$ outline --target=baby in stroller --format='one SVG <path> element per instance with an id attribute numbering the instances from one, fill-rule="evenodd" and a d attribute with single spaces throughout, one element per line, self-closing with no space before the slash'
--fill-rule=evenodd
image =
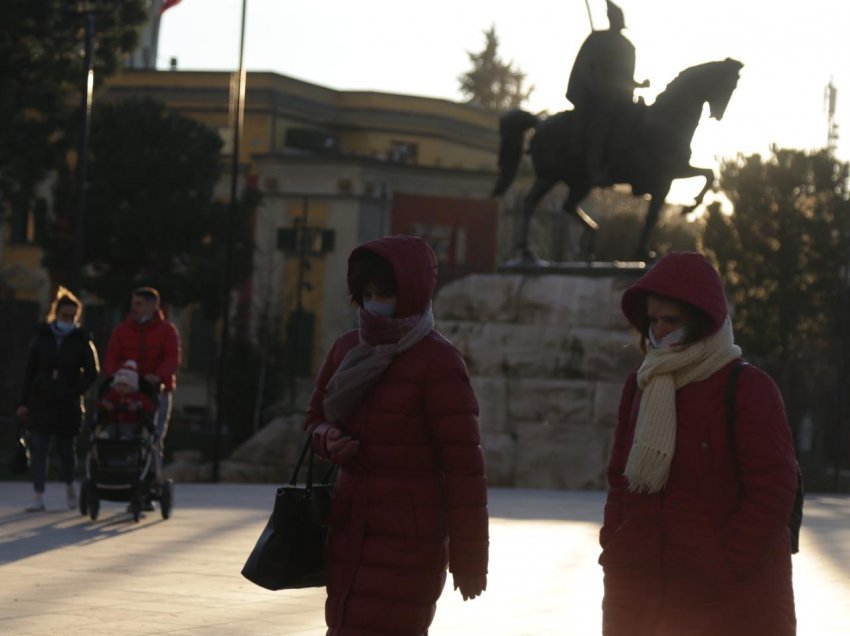
<path id="1" fill-rule="evenodd" d="M 154 510 L 153 501 L 159 500 L 163 519 L 170 518 L 173 487 L 170 480 L 158 480 L 155 471 L 156 443 L 153 418 L 156 408 L 157 388 L 146 384 L 141 384 L 136 363 L 130 359 L 101 385 L 86 462 L 86 474 L 81 491 L 80 512 L 95 521 L 99 513 L 100 500 L 126 501 L 135 521 L 139 521 L 142 510 Z"/>
<path id="2" fill-rule="evenodd" d="M 155 407 L 151 399 L 139 390 L 139 377 L 135 361 L 129 359 L 116 373 L 113 379 L 112 388 L 97 402 L 96 406 L 107 414 L 107 424 L 105 432 L 110 439 L 132 439 L 141 435 L 143 429 L 153 432 L 153 415 Z"/>

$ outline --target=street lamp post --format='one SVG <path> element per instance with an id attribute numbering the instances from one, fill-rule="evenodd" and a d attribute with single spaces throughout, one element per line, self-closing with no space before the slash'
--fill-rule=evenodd
<path id="1" fill-rule="evenodd" d="M 93 60 L 93 38 L 95 26 L 95 10 L 86 4 L 86 8 L 78 12 L 85 17 L 84 70 L 81 101 L 80 128 L 76 173 L 76 189 L 77 199 L 76 216 L 74 226 L 75 234 L 73 254 L 71 287 L 74 293 L 80 294 L 82 276 L 83 258 L 85 246 L 86 187 L 88 154 L 94 79 Z"/>
<path id="2" fill-rule="evenodd" d="M 223 277 L 222 315 L 219 354 L 216 378 L 216 414 L 212 463 L 212 480 L 217 483 L 220 478 L 220 451 L 222 430 L 227 418 L 225 391 L 226 362 L 229 342 L 230 304 L 230 286 L 233 255 L 233 230 L 238 202 L 238 174 L 240 143 L 244 116 L 245 86 L 244 46 L 245 38 L 246 8 L 247 0 L 242 0 L 242 7 L 239 59 L 239 66 L 232 125 L 233 130 L 230 199 L 226 220 L 225 245 L 225 257 Z"/>

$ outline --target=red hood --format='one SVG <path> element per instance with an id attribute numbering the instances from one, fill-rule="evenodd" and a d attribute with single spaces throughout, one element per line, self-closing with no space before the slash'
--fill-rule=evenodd
<path id="1" fill-rule="evenodd" d="M 364 251 L 374 252 L 390 263 L 394 271 L 398 290 L 396 309 L 396 318 L 403 318 L 420 313 L 427 307 L 435 290 L 437 277 L 437 258 L 433 250 L 423 238 L 406 235 L 392 235 L 368 242 L 354 249 L 348 259 L 349 272 L 353 260 Z"/>
<path id="2" fill-rule="evenodd" d="M 712 333 L 721 327 L 727 315 L 727 306 L 723 284 L 716 270 L 703 255 L 693 252 L 673 252 L 663 257 L 642 277 L 625 291 L 622 298 L 621 308 L 628 321 L 639 331 L 643 332 L 645 325 L 645 298 L 650 292 L 682 301 L 701 309 L 710 317 L 713 323 Z"/>

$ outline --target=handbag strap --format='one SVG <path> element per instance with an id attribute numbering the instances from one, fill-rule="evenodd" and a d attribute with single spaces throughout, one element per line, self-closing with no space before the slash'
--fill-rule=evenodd
<path id="1" fill-rule="evenodd" d="M 306 487 L 308 490 L 312 489 L 313 479 L 313 471 L 314 453 L 312 447 L 312 431 L 309 431 L 301 450 L 289 484 L 294 487 L 297 482 L 298 475 L 307 455 L 308 451 L 310 456 L 307 465 L 307 476 Z"/>

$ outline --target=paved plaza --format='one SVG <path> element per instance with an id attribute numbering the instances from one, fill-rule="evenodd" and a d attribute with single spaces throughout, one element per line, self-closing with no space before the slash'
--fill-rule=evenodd
<path id="1" fill-rule="evenodd" d="M 269 592 L 241 578 L 240 569 L 265 522 L 275 493 L 272 485 L 177 484 L 174 516 L 165 522 L 156 511 L 135 524 L 120 503 L 104 502 L 97 523 L 64 509 L 64 488 L 57 484 L 48 485 L 48 512 L 35 514 L 21 512 L 30 497 L 29 485 L 22 482 L 0 483 L 0 633 L 21 636 L 93 636 L 102 634 L 323 635 L 324 589 Z M 465 603 L 448 586 L 439 604 L 431 636 L 492 636 L 599 635 L 602 586 L 596 541 L 604 493 L 493 489 L 491 493 L 491 560 L 488 590 L 481 598 Z M 800 552 L 794 559 L 800 636 L 848 636 L 850 626 L 850 496 L 808 496 Z"/>

